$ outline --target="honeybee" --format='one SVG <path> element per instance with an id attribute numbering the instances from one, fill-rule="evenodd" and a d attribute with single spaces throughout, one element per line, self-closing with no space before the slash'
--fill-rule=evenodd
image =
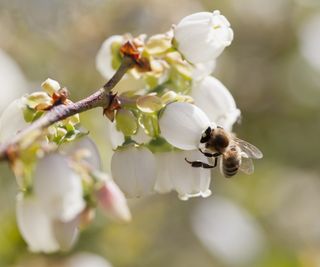
<path id="1" fill-rule="evenodd" d="M 238 170 L 240 170 L 247 174 L 252 174 L 254 170 L 254 167 L 252 159 L 261 159 L 263 156 L 262 152 L 256 147 L 249 143 L 234 136 L 226 131 L 222 127 L 218 127 L 215 129 L 208 127 L 204 132 L 201 137 L 200 141 L 201 145 L 199 151 L 207 157 L 214 160 L 211 161 L 213 165 L 198 161 L 189 161 L 186 157 L 185 160 L 193 167 L 212 168 L 216 167 L 218 162 L 218 158 L 221 158 L 220 163 L 220 170 L 223 175 L 228 178 L 233 176 L 237 174 Z"/>

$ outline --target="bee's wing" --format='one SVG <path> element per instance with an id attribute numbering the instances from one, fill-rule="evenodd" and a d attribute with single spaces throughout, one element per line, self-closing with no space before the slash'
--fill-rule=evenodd
<path id="1" fill-rule="evenodd" d="M 247 157 L 242 157 L 241 161 L 241 165 L 240 165 L 239 169 L 246 174 L 250 175 L 251 174 L 254 172 L 254 165 L 252 159 Z"/>
<path id="2" fill-rule="evenodd" d="M 262 152 L 256 147 L 253 145 L 243 140 L 236 137 L 233 137 L 233 141 L 236 142 L 241 149 L 247 156 L 249 158 L 257 159 L 261 159 L 263 156 Z"/>
<path id="3" fill-rule="evenodd" d="M 219 157 L 219 163 L 218 161 L 219 169 L 220 173 L 224 176 L 226 175 L 224 175 L 223 166 L 223 158 L 221 157 Z"/>

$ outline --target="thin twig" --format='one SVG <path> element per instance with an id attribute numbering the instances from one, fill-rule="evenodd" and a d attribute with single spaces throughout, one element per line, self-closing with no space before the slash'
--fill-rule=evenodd
<path id="1" fill-rule="evenodd" d="M 134 64 L 133 60 L 129 57 L 125 56 L 119 68 L 110 80 L 100 89 L 93 94 L 75 103 L 71 103 L 66 105 L 59 105 L 54 107 L 43 116 L 31 124 L 21 131 L 10 140 L 0 146 L 0 161 L 8 160 L 8 148 L 13 147 L 32 132 L 38 130 L 42 130 L 55 123 L 76 114 L 99 107 L 106 108 L 110 105 L 110 92 L 121 79 L 125 74 Z"/>

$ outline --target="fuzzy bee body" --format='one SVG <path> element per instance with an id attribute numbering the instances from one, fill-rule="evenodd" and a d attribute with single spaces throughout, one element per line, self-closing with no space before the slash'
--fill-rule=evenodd
<path id="1" fill-rule="evenodd" d="M 209 165 L 202 162 L 198 161 L 191 162 L 186 159 L 186 161 L 194 167 L 212 168 L 216 167 L 218 158 L 220 158 L 220 170 L 223 175 L 228 178 L 233 176 L 237 174 L 239 170 L 243 171 L 244 173 L 249 174 L 253 173 L 254 169 L 253 163 L 251 159 L 259 159 L 263 157 L 262 152 L 257 148 L 253 145 L 241 139 L 237 138 L 220 127 L 215 128 L 217 129 L 211 129 L 209 126 L 203 134 L 200 141 L 201 145 L 200 150 L 205 156 L 214 159 L 213 165 Z"/>

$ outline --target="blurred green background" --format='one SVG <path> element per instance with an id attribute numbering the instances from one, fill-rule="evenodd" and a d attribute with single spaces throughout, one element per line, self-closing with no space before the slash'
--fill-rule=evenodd
<path id="1" fill-rule="evenodd" d="M 239 136 L 258 146 L 264 153 L 264 159 L 255 163 L 256 171 L 252 176 L 240 175 L 230 180 L 224 179 L 218 172 L 214 172 L 211 187 L 214 194 L 208 199 L 192 199 L 187 202 L 179 201 L 175 194 L 152 196 L 148 198 L 130 202 L 133 214 L 133 222 L 127 225 L 115 224 L 99 214 L 93 225 L 82 233 L 79 241 L 73 251 L 49 256 L 30 254 L 16 229 L 15 214 L 15 197 L 17 190 L 14 178 L 5 163 L 0 165 L 0 266 L 38 267 L 47 266 L 61 266 L 63 260 L 78 251 L 93 252 L 106 258 L 115 266 L 124 267 L 165 266 L 172 267 L 211 266 L 282 267 L 291 266 L 315 267 L 320 266 L 320 168 L 319 160 L 320 138 L 320 0 L 179 0 L 91 0 L 0 0 L 0 48 L 7 52 L 19 65 L 28 82 L 26 90 L 30 92 L 39 89 L 40 83 L 48 77 L 55 79 L 70 90 L 72 100 L 78 100 L 99 88 L 104 81 L 95 68 L 95 56 L 103 40 L 110 35 L 131 32 L 134 36 L 141 33 L 154 34 L 166 31 L 184 16 L 195 12 L 219 9 L 230 21 L 235 33 L 234 43 L 218 58 L 218 65 L 214 74 L 231 90 L 243 115 L 242 123 L 234 128 Z M 106 135 L 106 126 L 100 110 L 94 110 L 80 116 L 84 125 L 98 145 L 104 161 L 104 168 L 108 170 L 112 151 Z M 12 90 L 0 84 L 0 97 L 4 98 Z"/>

